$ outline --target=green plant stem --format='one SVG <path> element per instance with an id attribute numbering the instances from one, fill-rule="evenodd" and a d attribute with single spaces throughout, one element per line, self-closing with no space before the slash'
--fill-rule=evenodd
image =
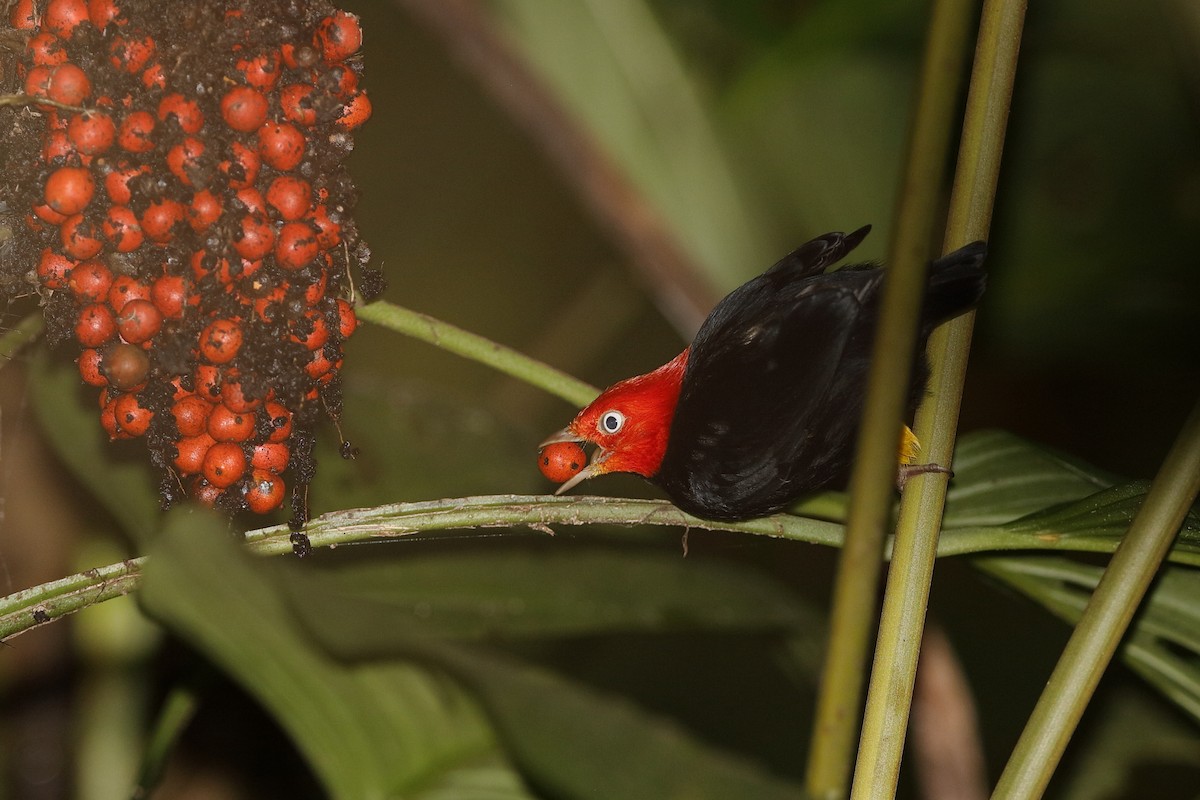
<path id="1" fill-rule="evenodd" d="M 526 527 L 552 534 L 551 525 L 613 524 L 618 525 L 653 525 L 693 529 L 733 531 L 840 547 L 843 527 L 836 523 L 785 514 L 737 523 L 718 523 L 689 516 L 666 501 L 580 496 L 565 497 L 549 496 L 498 495 L 446 499 L 331 512 L 311 520 L 306 531 L 313 546 L 335 548 L 341 545 L 401 538 L 438 531 L 502 527 Z M 0 641 L 110 598 L 126 595 L 138 587 L 146 559 L 141 557 L 94 569 L 34 587 L 0 598 Z M 260 555 L 280 555 L 292 552 L 288 525 L 278 525 L 247 532 L 244 537 L 248 550 Z"/>
<path id="2" fill-rule="evenodd" d="M 359 318 L 438 347 L 460 356 L 482 363 L 563 399 L 576 406 L 585 406 L 599 394 L 598 389 L 563 372 L 510 348 L 430 316 L 383 301 L 357 307 L 356 312 Z"/>
<path id="3" fill-rule="evenodd" d="M 846 795 L 862 703 L 862 680 L 876 617 L 878 577 L 884 555 L 885 526 L 892 507 L 897 453 L 916 340 L 916 329 L 927 279 L 931 233 L 938 208 L 957 99 L 961 85 L 973 2 L 966 0 L 935 0 L 932 13 L 893 236 L 889 249 L 889 264 L 854 469 L 850 483 L 850 505 L 846 534 L 834 588 L 830 635 L 821 680 L 806 777 L 808 793 L 815 798 L 837 798 Z"/>
<path id="4" fill-rule="evenodd" d="M 164 701 L 147 745 L 135 787 L 131 793 L 132 800 L 142 800 L 150 796 L 165 772 L 168 759 L 181 735 L 194 716 L 198 706 L 197 691 L 190 685 L 176 684 Z"/>
<path id="5" fill-rule="evenodd" d="M 1200 490 L 1200 404 L 1196 405 L 1153 482 L 1143 505 L 1096 588 L 1022 734 L 993 794 L 993 799 L 1041 797 L 1099 681 L 1112 658 L 1189 509 Z"/>
<path id="6" fill-rule="evenodd" d="M 892 563 L 889 571 L 851 796 L 855 800 L 894 797 L 898 778 L 946 492 L 947 475 L 930 472 L 911 479 L 901 501 Z M 946 252 L 988 235 L 1024 18 L 1025 0 L 985 0 L 968 98 L 944 248 Z M 950 466 L 973 321 L 973 312 L 941 327 L 930 340 L 931 375 L 928 395 L 917 414 L 915 431 L 930 462 Z"/>

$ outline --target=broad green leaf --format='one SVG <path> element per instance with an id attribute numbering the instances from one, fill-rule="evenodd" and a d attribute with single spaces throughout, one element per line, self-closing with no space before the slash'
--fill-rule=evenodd
<path id="1" fill-rule="evenodd" d="M 1128 665 L 1200 723 L 1200 573 L 1193 569 L 1170 565 L 1164 571 L 1148 595 L 1120 653 Z M 992 556 L 975 558 L 972 562 L 985 572 L 1008 584 L 1045 607 L 1057 616 L 1072 624 L 1078 621 L 1103 572 L 1102 567 L 1078 563 L 1061 557 L 1043 556 L 1018 558 Z"/>
<path id="2" fill-rule="evenodd" d="M 498 551 L 425 555 L 421 557 L 355 563 L 332 570 L 296 572 L 286 584 L 297 613 L 329 648 L 348 658 L 389 651 L 393 636 L 409 638 L 414 630 L 434 635 L 474 639 L 486 638 L 553 637 L 616 632 L 654 632 L 700 630 L 734 632 L 774 631 L 804 637 L 817 648 L 822 628 L 820 616 L 767 576 L 733 565 L 648 552 L 616 552 L 576 548 L 560 553 Z M 378 625 L 382 618 L 393 624 Z"/>
<path id="3" fill-rule="evenodd" d="M 949 487 L 944 525 L 948 528 L 978 525 L 997 525 L 1063 503 L 1080 499 L 1118 482 L 1115 477 L 1044 447 L 1001 430 L 984 430 L 963 435 L 958 441 L 954 459 L 955 476 Z"/>
<path id="4" fill-rule="evenodd" d="M 146 610 L 208 655 L 256 697 L 289 733 L 333 797 L 344 798 L 429 797 L 456 781 L 480 779 L 480 766 L 502 764 L 489 727 L 472 700 L 447 678 L 409 663 L 396 662 L 350 665 L 336 662 L 299 632 L 275 584 L 279 562 L 256 561 L 237 550 L 220 521 L 205 515 L 173 512 L 149 557 L 141 596 Z M 494 775 L 490 782 L 504 789 L 503 797 L 528 797 L 516 793 L 517 779 L 511 775 L 505 781 Z"/>
<path id="5" fill-rule="evenodd" d="M 143 543 L 156 530 L 160 517 L 158 496 L 143 441 L 111 443 L 101 426 L 95 402 L 98 389 L 82 386 L 77 369 L 70 361 L 44 348 L 36 348 L 30 360 L 30 391 L 42 430 L 58 455 L 76 477 L 122 526 L 126 532 Z"/>

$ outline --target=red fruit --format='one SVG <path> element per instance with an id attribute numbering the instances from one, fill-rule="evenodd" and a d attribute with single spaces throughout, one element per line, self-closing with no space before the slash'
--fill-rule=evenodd
<path id="1" fill-rule="evenodd" d="M 330 64 L 341 61 L 356 52 L 362 46 L 362 30 L 357 16 L 343 11 L 338 11 L 319 22 L 314 37 L 314 45 L 320 50 L 325 62 Z"/>
<path id="2" fill-rule="evenodd" d="M 92 200 L 95 192 L 95 181 L 90 171 L 80 167 L 60 167 L 47 178 L 45 188 L 45 196 L 46 204 L 57 213 L 69 216 L 82 212 Z"/>
<path id="3" fill-rule="evenodd" d="M 154 63 L 142 72 L 141 81 L 144 87 L 148 89 L 156 89 L 160 90 L 165 89 L 166 84 L 166 80 L 162 65 L 158 63 Z"/>
<path id="4" fill-rule="evenodd" d="M 203 115 L 197 102 L 179 93 L 172 93 L 163 97 L 158 106 L 157 113 L 158 119 L 165 122 L 171 117 L 175 118 L 183 131 L 188 134 L 195 134 L 199 132 L 204 122 Z"/>
<path id="5" fill-rule="evenodd" d="M 339 98 L 344 99 L 351 97 L 358 89 L 358 78 L 354 70 L 345 65 L 338 65 L 331 68 L 328 75 L 335 80 L 335 93 Z"/>
<path id="6" fill-rule="evenodd" d="M 152 240 L 158 242 L 167 242 L 172 238 L 174 226 L 182 221 L 186 214 L 186 209 L 181 203 L 169 198 L 161 198 L 150 203 L 142 214 L 141 225 L 143 232 Z"/>
<path id="7" fill-rule="evenodd" d="M 180 319 L 183 315 L 183 309 L 186 298 L 186 287 L 183 277 L 179 275 L 163 275 L 156 279 L 151 288 L 151 296 L 154 303 L 164 318 L 171 319 Z"/>
<path id="8" fill-rule="evenodd" d="M 312 190 L 310 184 L 305 180 L 287 175 L 282 175 L 275 178 L 267 188 L 266 197 L 266 202 L 278 212 L 280 217 L 286 221 L 293 221 L 301 219 L 310 210 L 312 199 Z"/>
<path id="9" fill-rule="evenodd" d="M 32 63 L 39 66 L 53 66 L 63 63 L 67 60 L 67 53 L 60 39 L 48 31 L 44 31 L 32 37 L 28 42 L 27 47 Z"/>
<path id="10" fill-rule="evenodd" d="M 154 148 L 153 136 L 156 123 L 154 116 L 142 109 L 128 114 L 122 120 L 118 131 L 117 142 L 120 147 L 129 152 L 136 153 L 146 153 Z"/>
<path id="11" fill-rule="evenodd" d="M 214 408 L 213 404 L 198 395 L 192 394 L 181 398 L 172 405 L 171 411 L 181 435 L 185 437 L 193 437 L 207 432 L 208 418 Z"/>
<path id="12" fill-rule="evenodd" d="M 341 298 L 337 298 L 336 301 L 339 321 L 338 324 L 339 333 L 343 339 L 350 337 L 356 329 L 358 324 L 356 314 L 352 305 L 347 301 Z"/>
<path id="13" fill-rule="evenodd" d="M 118 35 L 112 41 L 110 45 L 110 62 L 115 67 L 131 74 L 135 74 L 142 71 L 155 53 L 156 49 L 154 39 L 148 36 L 139 38 L 129 38 Z"/>
<path id="14" fill-rule="evenodd" d="M 221 379 L 218 367 L 207 364 L 199 364 L 196 369 L 194 376 L 195 393 L 205 399 L 218 403 L 221 389 Z"/>
<path id="15" fill-rule="evenodd" d="M 256 151 L 239 142 L 234 142 L 231 146 L 231 158 L 221 161 L 218 167 L 221 173 L 225 175 L 233 189 L 242 189 L 253 185 L 256 180 L 261 164 L 260 156 Z"/>
<path id="16" fill-rule="evenodd" d="M 266 122 L 268 111 L 268 102 L 262 93 L 253 87 L 245 86 L 235 86 L 226 93 L 220 102 L 222 117 L 229 127 L 238 132 L 249 133 L 258 129 Z"/>
<path id="17" fill-rule="evenodd" d="M 255 445 L 251 460 L 251 465 L 256 468 L 278 473 L 282 472 L 287 467 L 290 457 L 290 449 L 287 444 L 271 442 Z"/>
<path id="18" fill-rule="evenodd" d="M 267 213 L 267 207 L 265 199 L 261 191 L 253 186 L 237 190 L 235 197 L 241 202 L 247 212 L 257 215 L 261 215 L 265 217 Z"/>
<path id="19" fill-rule="evenodd" d="M 220 196 L 207 189 L 202 189 L 194 194 L 188 210 L 188 223 L 196 233 L 202 233 L 206 230 L 220 218 L 223 208 L 223 202 Z"/>
<path id="20" fill-rule="evenodd" d="M 122 338 L 127 342 L 137 344 L 148 341 L 154 337 L 162 327 L 163 316 L 154 303 L 146 299 L 135 299 L 127 302 L 118 314 L 117 319 L 118 329 Z"/>
<path id="21" fill-rule="evenodd" d="M 26 94 L 36 97 L 46 97 L 49 91 L 50 81 L 56 67 L 52 66 L 33 66 L 28 72 L 25 78 L 24 90 Z"/>
<path id="22" fill-rule="evenodd" d="M 336 368 L 335 364 L 328 356 L 323 349 L 319 349 L 312 353 L 309 361 L 304 365 L 304 369 L 307 375 L 314 380 L 318 380 L 327 375 Z"/>
<path id="23" fill-rule="evenodd" d="M 134 438 L 145 434 L 153 417 L 153 412 L 140 404 L 138 394 L 130 392 L 119 396 L 113 403 L 113 411 L 117 430 L 127 438 Z"/>
<path id="24" fill-rule="evenodd" d="M 167 154 L 166 160 L 169 170 L 185 185 L 189 186 L 193 185 L 192 176 L 200 166 L 200 161 L 205 151 L 204 143 L 199 139 L 189 136 L 171 147 Z"/>
<path id="25" fill-rule="evenodd" d="M 297 167 L 304 157 L 306 141 L 303 133 L 290 123 L 268 122 L 258 130 L 258 152 L 264 162 L 281 171 L 288 171 Z"/>
<path id="26" fill-rule="evenodd" d="M 260 214 L 246 214 L 241 221 L 239 238 L 235 232 L 234 250 L 242 257 L 248 260 L 254 260 L 259 259 L 270 253 L 275 243 L 275 231 L 268 219 Z"/>
<path id="27" fill-rule="evenodd" d="M 41 204 L 33 207 L 34 215 L 39 219 L 52 225 L 59 226 L 69 218 L 66 215 L 60 214 L 45 204 Z"/>
<path id="28" fill-rule="evenodd" d="M 197 435 L 183 438 L 176 443 L 177 455 L 173 462 L 176 468 L 184 475 L 198 474 L 202 471 L 207 453 L 216 442 L 206 432 Z"/>
<path id="29" fill-rule="evenodd" d="M 101 362 L 102 358 L 99 350 L 92 348 L 83 349 L 76 360 L 81 377 L 85 383 L 94 386 L 103 387 L 108 385 L 107 378 L 101 373 Z"/>
<path id="30" fill-rule="evenodd" d="M 316 227 L 318 243 L 323 250 L 327 250 L 341 243 L 341 227 L 339 222 L 330 217 L 327 206 L 323 203 L 317 205 L 314 210 L 305 218 Z"/>
<path id="31" fill-rule="evenodd" d="M 107 295 L 108 304 L 115 312 L 120 313 L 128 302 L 135 300 L 149 300 L 151 296 L 150 288 L 131 276 L 121 274 L 114 279 Z"/>
<path id="32" fill-rule="evenodd" d="M 275 401 L 268 400 L 265 404 L 265 411 L 275 428 L 267 440 L 272 443 L 278 443 L 286 441 L 292 433 L 292 413 L 281 404 Z"/>
<path id="33" fill-rule="evenodd" d="M 35 15 L 32 0 L 18 0 L 11 6 L 9 20 L 11 25 L 14 29 L 21 30 L 31 30 L 37 27 L 38 21 Z"/>
<path id="34" fill-rule="evenodd" d="M 230 442 L 217 442 L 210 447 L 204 458 L 203 467 L 203 475 L 212 485 L 222 489 L 227 488 L 239 480 L 244 474 L 246 470 L 246 459 L 241 445 Z"/>
<path id="35" fill-rule="evenodd" d="M 103 243 L 100 237 L 101 232 L 95 223 L 84 218 L 82 214 L 76 214 L 64 220 L 60 228 L 60 237 L 64 253 L 81 260 L 90 258 L 98 254 L 102 248 Z"/>
<path id="36" fill-rule="evenodd" d="M 324 297 L 327 286 L 327 269 L 329 260 L 328 253 L 323 257 L 326 263 L 326 268 L 320 270 L 319 278 L 314 282 L 310 283 L 305 289 L 305 301 L 309 307 L 315 307 Z"/>
<path id="37" fill-rule="evenodd" d="M 281 506 L 286 496 L 286 487 L 282 478 L 268 471 L 256 469 L 252 471 L 249 484 L 246 490 L 245 498 L 249 509 L 254 513 L 265 514 Z"/>
<path id="38" fill-rule="evenodd" d="M 76 152 L 65 131 L 57 130 L 49 130 L 43 140 L 43 160 L 48 163 L 57 158 L 65 159 Z"/>
<path id="39" fill-rule="evenodd" d="M 244 442 L 253 436 L 255 427 L 255 419 L 252 412 L 244 413 L 234 412 L 222 403 L 215 406 L 209 416 L 207 424 L 207 431 L 217 442 Z"/>
<path id="40" fill-rule="evenodd" d="M 50 289 L 63 289 L 68 287 L 70 276 L 77 262 L 46 247 L 42 252 L 36 271 L 41 284 Z"/>
<path id="41" fill-rule="evenodd" d="M 579 444 L 574 442 L 558 442 L 547 445 L 539 451 L 538 462 L 539 468 L 543 475 L 550 480 L 557 483 L 565 482 L 580 472 L 587 465 L 587 457 L 585 452 Z"/>
<path id="42" fill-rule="evenodd" d="M 45 7 L 42 18 L 42 26 L 63 39 L 69 39 L 78 25 L 88 19 L 88 10 L 86 0 L 51 0 Z"/>
<path id="43" fill-rule="evenodd" d="M 114 205 L 109 208 L 102 226 L 103 234 L 118 252 L 130 252 L 137 249 L 144 242 L 144 235 L 136 215 L 128 206 L 120 205 Z"/>
<path id="44" fill-rule="evenodd" d="M 262 403 L 261 398 L 249 398 L 244 394 L 241 383 L 234 381 L 223 383 L 221 394 L 222 404 L 235 413 L 247 413 L 255 411 Z"/>
<path id="45" fill-rule="evenodd" d="M 316 233 L 310 225 L 304 222 L 287 222 L 280 230 L 275 248 L 275 257 L 278 264 L 285 269 L 294 270 L 301 269 L 314 259 L 320 252 Z"/>
<path id="46" fill-rule="evenodd" d="M 96 260 L 86 260 L 75 265 L 71 272 L 68 285 L 78 303 L 89 303 L 105 300 L 113 282 L 113 275 L 104 263 Z"/>
<path id="47" fill-rule="evenodd" d="M 83 347 L 92 348 L 97 348 L 109 340 L 116 332 L 116 323 L 112 311 L 106 304 L 94 303 L 85 306 L 81 309 L 75 329 L 76 338 Z"/>
<path id="48" fill-rule="evenodd" d="M 309 84 L 289 84 L 281 89 L 279 95 L 281 109 L 285 118 L 290 121 L 309 127 L 316 123 L 316 111 L 312 104 L 311 98 L 314 88 Z"/>
<path id="49" fill-rule="evenodd" d="M 351 131 L 357 129 L 369 119 L 372 113 L 372 105 L 365 91 L 361 91 L 356 94 L 345 104 L 342 114 L 335 123 L 344 130 Z"/>
<path id="50" fill-rule="evenodd" d="M 87 111 L 72 115 L 67 130 L 68 138 L 79 152 L 89 155 L 97 155 L 105 152 L 112 147 L 116 138 L 116 127 L 111 117 L 107 113 L 96 111 Z"/>
<path id="51" fill-rule="evenodd" d="M 214 486 L 202 477 L 197 477 L 193 482 L 190 489 L 191 495 L 195 501 L 209 508 L 215 507 L 223 492 L 220 488 Z"/>
<path id="52" fill-rule="evenodd" d="M 92 88 L 90 80 L 81 68 L 71 62 L 66 62 L 51 68 L 45 94 L 52 100 L 67 105 L 77 106 L 85 99 L 91 95 Z"/>
<path id="53" fill-rule="evenodd" d="M 115 0 L 88 0 L 88 16 L 93 25 L 98 29 L 102 30 L 111 22 L 115 20 L 119 13 Z"/>
<path id="54" fill-rule="evenodd" d="M 242 344 L 243 336 L 241 325 L 237 320 L 229 319 L 218 319 L 208 325 L 201 333 L 199 345 L 200 354 L 211 364 L 225 364 L 232 360 L 236 355 Z"/>
<path id="55" fill-rule="evenodd" d="M 304 315 L 304 321 L 292 324 L 293 328 L 311 324 L 311 329 L 307 334 L 293 333 L 289 335 L 291 341 L 302 344 L 310 351 L 323 347 L 329 338 L 329 329 L 322 315 L 315 310 L 309 310 Z"/>
<path id="56" fill-rule="evenodd" d="M 278 50 L 271 50 L 248 58 L 242 58 L 237 61 L 236 68 L 243 76 L 249 85 L 266 92 L 271 91 L 275 86 L 281 74 L 281 59 Z"/>
<path id="57" fill-rule="evenodd" d="M 100 368 L 108 384 L 121 391 L 137 391 L 144 383 L 149 370 L 149 358 L 141 347 L 126 343 L 114 343 L 103 349 Z"/>
<path id="58" fill-rule="evenodd" d="M 130 187 L 130 181 L 137 176 L 149 173 L 149 167 L 144 165 L 135 167 L 126 165 L 115 168 L 104 176 L 104 186 L 106 194 L 113 203 L 121 205 L 128 205 L 132 199 L 132 191 Z"/>

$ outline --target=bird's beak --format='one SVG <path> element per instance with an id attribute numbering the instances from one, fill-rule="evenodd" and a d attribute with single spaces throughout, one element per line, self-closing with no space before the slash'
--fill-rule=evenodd
<path id="1" fill-rule="evenodd" d="M 611 455 L 611 451 L 598 447 L 593 453 L 587 466 L 578 473 L 563 483 L 555 490 L 555 494 L 559 495 L 571 489 L 583 481 L 602 473 L 601 465 Z M 556 432 L 539 444 L 539 449 L 551 444 L 566 442 L 586 442 L 590 441 L 574 433 L 569 427 Z"/>

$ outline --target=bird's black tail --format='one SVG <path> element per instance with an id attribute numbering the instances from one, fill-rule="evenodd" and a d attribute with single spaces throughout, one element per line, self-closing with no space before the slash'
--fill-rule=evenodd
<path id="1" fill-rule="evenodd" d="M 986 272 L 984 268 L 986 253 L 986 243 L 977 241 L 960 248 L 932 262 L 929 269 L 929 282 L 922 313 L 923 326 L 928 330 L 968 310 L 977 304 L 986 287 Z"/>

